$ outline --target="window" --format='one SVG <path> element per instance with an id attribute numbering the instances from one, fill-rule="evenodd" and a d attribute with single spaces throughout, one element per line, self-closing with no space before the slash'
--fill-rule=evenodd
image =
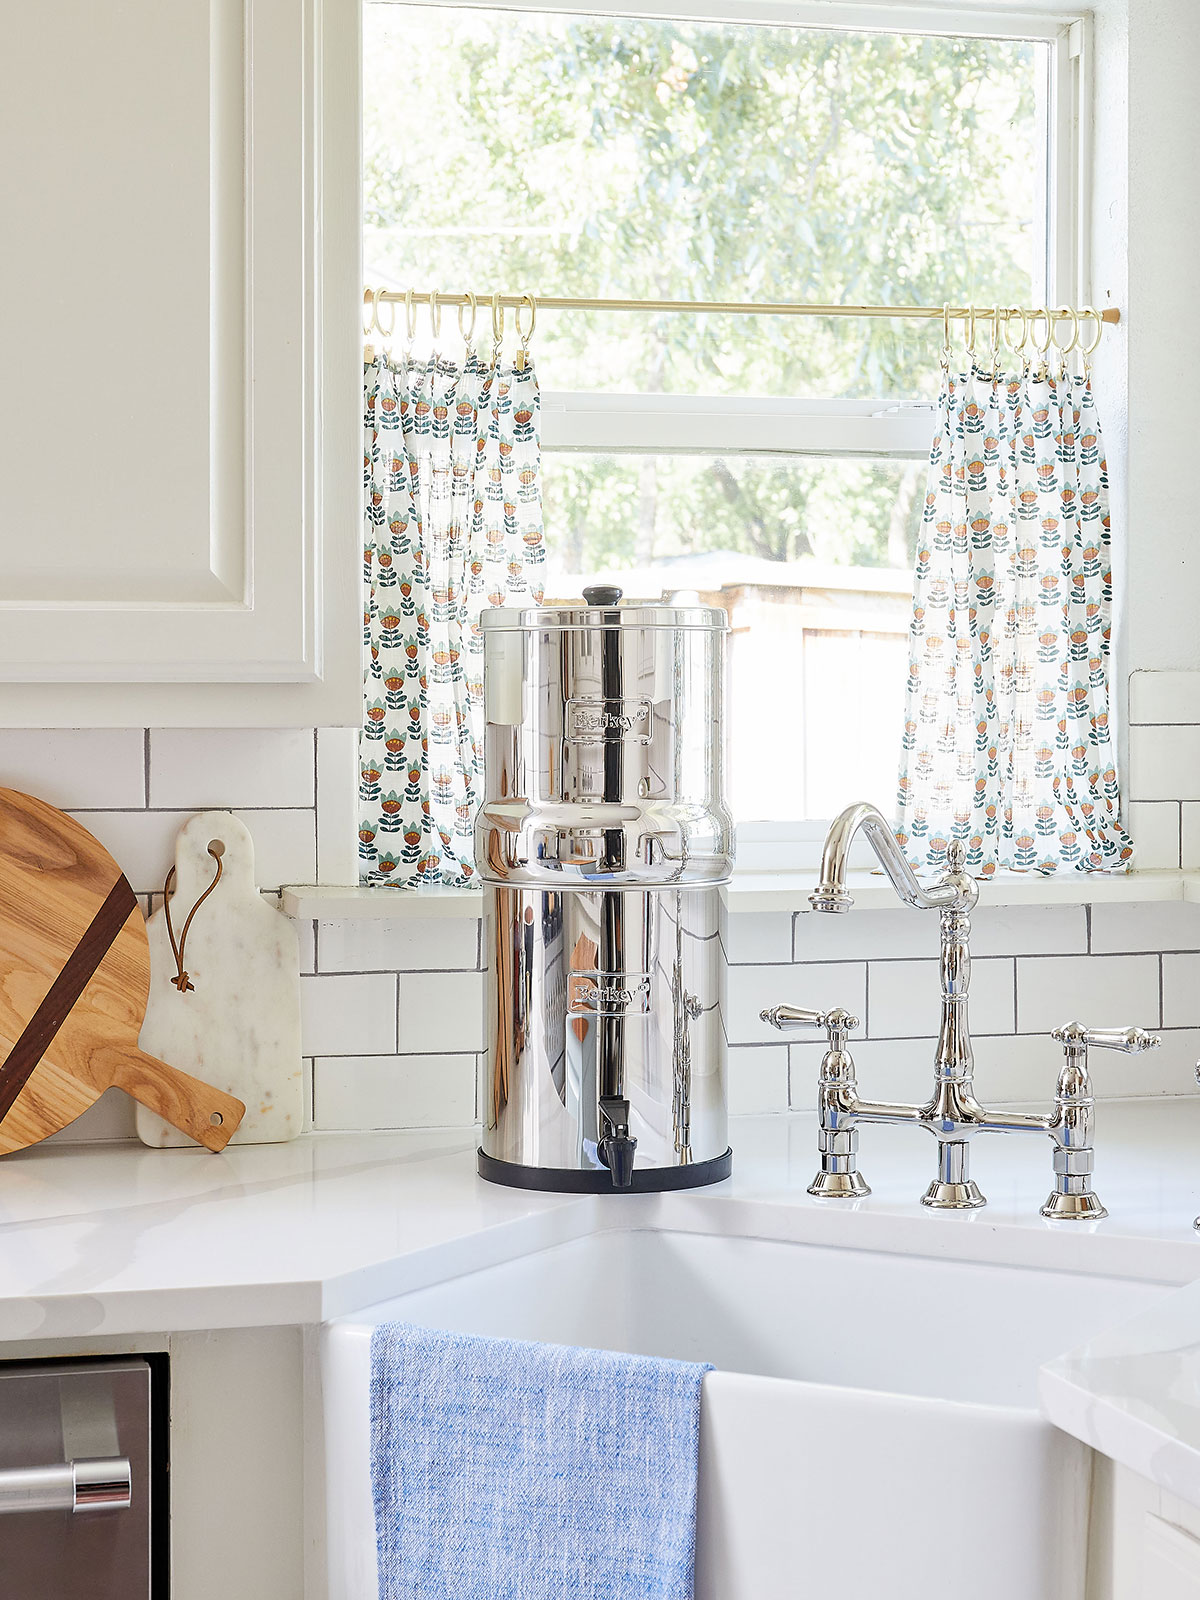
<path id="1" fill-rule="evenodd" d="M 737 23 L 377 2 L 366 7 L 366 282 L 404 289 L 834 304 L 1044 303 L 1074 289 L 1077 198 L 1071 182 L 1081 26 L 1032 22 L 1016 36 L 981 35 L 979 17 L 940 15 L 927 31 L 890 32 L 863 25 L 863 8 L 819 7 L 819 26 L 785 26 L 752 17 Z M 851 798 L 892 802 L 903 698 L 913 555 L 936 388 L 940 324 L 884 319 L 545 311 L 534 341 L 542 391 L 549 600 L 573 600 L 597 576 L 620 581 L 631 599 L 691 590 L 729 610 L 732 624 L 731 791 L 738 822 L 795 823 L 828 816 Z"/>

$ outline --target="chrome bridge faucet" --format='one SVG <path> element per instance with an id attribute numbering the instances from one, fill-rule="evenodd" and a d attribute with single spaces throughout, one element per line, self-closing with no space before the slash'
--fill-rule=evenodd
<path id="1" fill-rule="evenodd" d="M 1053 1109 L 1046 1115 L 986 1110 L 974 1096 L 972 1048 L 967 1013 L 971 966 L 969 947 L 970 917 L 979 897 L 975 881 L 964 871 L 965 851 L 961 841 L 953 840 L 947 850 L 947 871 L 935 886 L 923 888 L 905 859 L 883 815 L 871 804 L 859 803 L 846 808 L 832 823 L 824 846 L 820 883 L 809 899 L 815 911 L 842 913 L 854 904 L 845 882 L 851 840 L 862 830 L 901 900 L 916 909 L 940 912 L 941 1021 L 934 1062 L 932 1097 L 921 1106 L 861 1100 L 847 1039 L 859 1020 L 840 1008 L 824 1012 L 782 1005 L 761 1012 L 763 1020 L 784 1031 L 813 1027 L 827 1032 L 828 1048 L 822 1062 L 818 1103 L 820 1169 L 808 1192 L 821 1198 L 854 1198 L 871 1192 L 857 1168 L 859 1124 L 911 1124 L 931 1131 L 938 1143 L 938 1174 L 921 1198 L 924 1205 L 938 1209 L 970 1209 L 987 1203 L 969 1171 L 969 1141 L 976 1133 L 1039 1133 L 1053 1141 L 1054 1187 L 1040 1213 L 1051 1219 L 1098 1219 L 1108 1214 L 1092 1189 L 1094 1102 L 1087 1058 L 1088 1046 L 1136 1054 L 1159 1046 L 1160 1038 L 1139 1028 L 1090 1030 L 1075 1022 L 1052 1032 L 1065 1049 Z"/>

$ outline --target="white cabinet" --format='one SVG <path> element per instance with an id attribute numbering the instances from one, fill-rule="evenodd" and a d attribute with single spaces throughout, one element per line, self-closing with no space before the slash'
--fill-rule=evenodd
<path id="1" fill-rule="evenodd" d="M 1143 1592 L 1157 1600 L 1200 1600 L 1200 1539 L 1156 1516 L 1148 1515 L 1144 1520 L 1143 1543 L 1145 1561 L 1141 1587 Z"/>
<path id="2" fill-rule="evenodd" d="M 1200 1510 L 1130 1470 L 1097 1457 L 1092 1508 L 1092 1544 L 1089 1563 L 1088 1600 L 1200 1600 Z"/>
<path id="3" fill-rule="evenodd" d="M 360 493 L 359 32 L 357 0 L 65 0 L 8 7 L 0 79 L 0 726 L 357 723 L 360 706 L 359 497 Z"/>

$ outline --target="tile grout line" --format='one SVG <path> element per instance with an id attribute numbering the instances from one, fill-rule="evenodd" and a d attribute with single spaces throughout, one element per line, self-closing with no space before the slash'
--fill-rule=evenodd
<path id="1" fill-rule="evenodd" d="M 148 727 L 143 730 L 144 800 L 144 809 L 148 810 L 150 803 L 151 748 L 151 731 Z"/>
<path id="2" fill-rule="evenodd" d="M 62 808 L 75 815 L 121 815 L 134 816 L 183 814 L 190 815 L 201 810 L 224 810 L 235 812 L 264 813 L 268 812 L 283 813 L 311 814 L 315 817 L 315 807 L 311 805 L 277 804 L 222 804 L 213 806 L 185 805 L 130 807 L 100 807 L 72 806 Z"/>
<path id="3" fill-rule="evenodd" d="M 1158 953 L 1158 992 L 1159 1018 L 1156 1026 L 1160 1028 L 1164 1025 L 1166 1012 L 1165 1011 L 1164 964 L 1164 954 Z"/>
<path id="4" fill-rule="evenodd" d="M 315 726 L 312 730 L 313 752 L 313 795 L 312 806 L 314 817 L 314 877 L 318 884 L 322 882 L 321 867 L 321 836 L 319 822 L 319 798 L 318 785 L 319 775 L 318 730 Z"/>

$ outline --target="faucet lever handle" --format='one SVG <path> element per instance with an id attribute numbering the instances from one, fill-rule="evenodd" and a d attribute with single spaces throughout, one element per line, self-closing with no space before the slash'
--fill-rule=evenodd
<path id="1" fill-rule="evenodd" d="M 855 1199 L 869 1194 L 871 1190 L 857 1169 L 858 1131 L 854 1111 L 856 1080 L 854 1062 L 846 1044 L 849 1032 L 859 1027 L 859 1019 L 838 1006 L 826 1012 L 784 1005 L 762 1010 L 760 1019 L 783 1032 L 809 1028 L 827 1032 L 828 1047 L 821 1064 L 818 1098 L 820 1168 L 806 1192 L 819 1199 Z"/>
<path id="2" fill-rule="evenodd" d="M 1094 1102 L 1087 1056 L 1089 1046 L 1137 1054 L 1159 1047 L 1161 1037 L 1141 1028 L 1088 1029 L 1076 1021 L 1052 1030 L 1052 1037 L 1064 1046 L 1064 1060 L 1056 1086 L 1055 1106 L 1047 1128 L 1054 1142 L 1054 1188 L 1041 1209 L 1041 1216 L 1051 1220 L 1099 1220 L 1108 1214 L 1091 1186 L 1094 1163 Z"/>
<path id="3" fill-rule="evenodd" d="M 859 1027 L 859 1019 L 842 1008 L 835 1008 L 826 1012 L 784 1005 L 761 1010 L 761 1019 L 778 1030 L 786 1032 L 807 1028 L 822 1029 L 826 1032 L 832 1046 L 835 1041 L 835 1035 L 843 1041 L 849 1033 Z"/>
<path id="4" fill-rule="evenodd" d="M 1100 1029 L 1088 1029 L 1077 1021 L 1052 1030 L 1052 1037 L 1069 1051 L 1086 1052 L 1088 1047 L 1112 1049 L 1128 1054 L 1137 1054 L 1160 1047 L 1162 1037 L 1139 1027 Z"/>

